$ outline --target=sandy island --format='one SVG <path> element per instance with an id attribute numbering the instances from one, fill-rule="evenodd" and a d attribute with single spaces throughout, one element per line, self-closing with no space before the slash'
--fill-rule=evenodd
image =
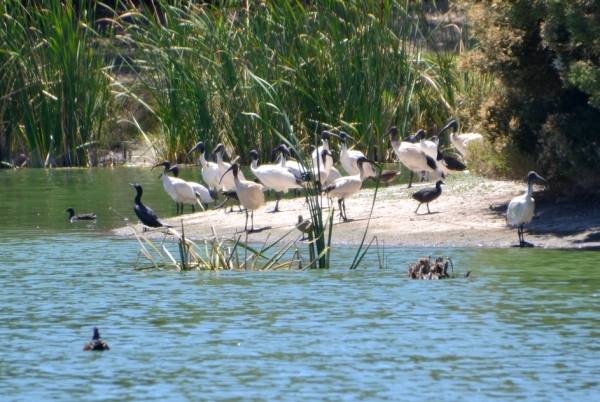
<path id="1" fill-rule="evenodd" d="M 425 205 L 421 206 L 418 216 L 414 212 L 418 203 L 410 197 L 417 190 L 433 183 L 420 183 L 407 190 L 406 184 L 391 185 L 379 189 L 368 230 L 367 242 L 375 236 L 386 245 L 428 247 L 510 247 L 518 243 L 516 230 L 505 226 L 505 216 L 508 203 L 514 197 L 525 192 L 526 182 L 501 181 L 461 174 L 447 178 L 441 197 L 430 204 L 431 214 L 427 214 Z M 593 203 L 581 204 L 551 198 L 536 192 L 536 211 L 532 222 L 526 226 L 525 239 L 537 247 L 579 249 L 600 248 L 600 217 L 598 204 Z M 245 214 L 236 212 L 227 213 L 222 209 L 184 215 L 162 220 L 172 225 L 180 232 L 182 219 L 186 236 L 195 239 L 202 239 L 205 234 L 211 235 L 211 226 L 221 238 L 231 238 L 244 230 Z M 274 241 L 294 228 L 299 215 L 310 216 L 302 198 L 280 200 L 279 213 L 269 213 L 273 208 L 275 200 L 273 193 L 265 206 L 254 212 L 255 229 L 270 225 L 271 229 L 248 235 L 248 241 Z M 359 193 L 346 200 L 346 210 L 351 222 L 341 222 L 335 216 L 332 242 L 337 245 L 360 244 L 367 225 L 374 189 L 362 189 Z M 126 227 L 113 231 L 118 236 L 132 237 L 132 231 Z M 295 239 L 299 232 L 295 230 L 287 239 Z M 157 233 L 150 236 L 163 236 Z"/>

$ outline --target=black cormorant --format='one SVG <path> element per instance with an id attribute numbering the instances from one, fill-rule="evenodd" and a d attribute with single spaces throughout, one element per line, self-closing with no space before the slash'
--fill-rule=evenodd
<path id="1" fill-rule="evenodd" d="M 155 212 L 150 208 L 142 204 L 141 199 L 143 192 L 142 186 L 139 184 L 129 184 L 137 190 L 137 194 L 134 200 L 134 210 L 137 216 L 144 226 L 157 228 L 158 227 L 172 227 L 171 225 L 163 224 L 158 218 Z"/>

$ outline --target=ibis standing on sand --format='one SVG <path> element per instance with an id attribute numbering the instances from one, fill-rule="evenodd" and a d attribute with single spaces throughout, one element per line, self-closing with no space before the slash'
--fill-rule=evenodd
<path id="1" fill-rule="evenodd" d="M 76 215 L 74 214 L 74 210 L 72 207 L 68 207 L 65 212 L 69 212 L 70 214 L 69 218 L 70 222 L 72 222 L 80 220 L 93 220 L 97 218 L 97 216 L 94 212 L 90 213 Z"/>
<path id="2" fill-rule="evenodd" d="M 190 154 L 196 150 L 200 152 L 200 163 L 202 167 L 201 172 L 202 177 L 204 181 L 207 185 L 209 189 L 215 191 L 221 188 L 221 186 L 219 183 L 220 174 L 219 167 L 216 163 L 212 162 L 207 162 L 205 158 L 205 144 L 202 142 L 198 142 L 188 153 L 185 158 L 186 159 Z"/>
<path id="3" fill-rule="evenodd" d="M 535 206 L 535 201 L 532 197 L 533 187 L 533 181 L 537 180 L 548 185 L 550 184 L 535 172 L 531 171 L 527 176 L 528 184 L 528 189 L 526 194 L 513 198 L 508 206 L 506 220 L 508 225 L 517 227 L 519 239 L 519 247 L 533 247 L 532 244 L 524 241 L 523 225 L 531 221 L 534 214 Z"/>
<path id="4" fill-rule="evenodd" d="M 475 133 L 468 133 L 457 135 L 456 132 L 458 125 L 457 121 L 453 120 L 444 127 L 440 132 L 438 136 L 443 132 L 451 128 L 452 130 L 450 135 L 450 139 L 452 144 L 463 157 L 466 157 L 468 153 L 468 143 L 473 142 L 482 141 L 483 137 L 481 134 Z"/>
<path id="5" fill-rule="evenodd" d="M 206 204 L 205 210 L 209 203 L 218 200 L 218 196 L 216 192 L 207 188 L 200 184 L 195 182 L 186 181 L 192 188 L 195 191 L 197 199 L 202 203 Z M 172 166 L 169 170 L 175 178 L 178 178 L 179 170 L 178 166 Z M 194 205 L 196 204 L 191 202 L 192 212 L 195 212 Z M 183 215 L 183 203 L 181 206 L 181 212 Z"/>
<path id="6" fill-rule="evenodd" d="M 415 211 L 415 214 L 417 214 L 418 210 L 422 203 L 426 203 L 427 208 L 430 215 L 431 213 L 427 204 L 437 199 L 441 195 L 442 191 L 441 185 L 445 183 L 441 180 L 438 180 L 435 187 L 424 188 L 416 192 L 412 196 L 412 198 L 418 201 L 419 205 Z"/>
<path id="7" fill-rule="evenodd" d="M 341 132 L 339 136 L 334 136 L 340 140 L 341 146 L 340 161 L 344 170 L 351 176 L 359 175 L 359 170 L 357 162 L 358 158 L 366 156 L 362 152 L 354 150 L 349 150 L 348 147 L 347 140 L 357 143 L 351 136 L 344 132 Z M 376 172 L 372 165 L 363 165 L 365 178 L 376 177 Z"/>
<path id="8" fill-rule="evenodd" d="M 240 202 L 246 211 L 245 232 L 251 233 L 255 231 L 253 227 L 253 216 L 254 210 L 259 208 L 265 204 L 264 187 L 260 184 L 254 182 L 239 178 L 239 168 L 237 163 L 233 163 L 229 167 L 223 174 L 222 179 L 227 173 L 231 172 L 233 176 L 236 192 Z M 248 231 L 247 227 L 248 213 L 249 209 L 251 212 L 251 229 Z"/>
<path id="9" fill-rule="evenodd" d="M 252 159 L 251 170 L 253 174 L 257 177 L 264 186 L 273 189 L 276 194 L 276 203 L 272 212 L 278 212 L 278 205 L 281 197 L 280 192 L 287 193 L 289 189 L 303 188 L 303 184 L 301 178 L 296 177 L 293 173 L 279 165 L 264 165 L 258 166 L 259 153 L 255 150 L 252 150 L 244 160 L 250 158 Z M 285 158 L 285 154 L 281 157 Z"/>
<path id="10" fill-rule="evenodd" d="M 159 166 L 164 166 L 164 172 L 158 177 L 163 179 L 163 186 L 165 190 L 177 205 L 177 214 L 179 214 L 179 203 L 191 204 L 199 202 L 192 187 L 185 181 L 181 179 L 168 177 L 168 173 L 172 165 L 167 160 L 152 167 L 152 169 Z M 183 213 L 183 204 L 180 212 Z"/>
<path id="11" fill-rule="evenodd" d="M 157 215 L 151 208 L 146 206 L 142 204 L 141 199 L 143 192 L 142 186 L 139 184 L 129 184 L 137 190 L 137 194 L 134 200 L 134 211 L 139 219 L 145 227 L 151 227 L 155 228 L 162 227 L 173 227 L 170 225 L 164 224 L 159 220 Z"/>
<path id="12" fill-rule="evenodd" d="M 397 141 L 399 130 L 395 126 L 391 128 L 381 137 L 382 139 L 389 135 L 390 137 L 392 147 L 396 155 L 400 160 L 411 172 L 408 188 L 412 187 L 412 182 L 415 170 L 416 172 L 422 171 L 433 172 L 439 169 L 438 168 L 435 159 L 427 155 L 420 147 L 420 145 L 413 144 L 417 139 L 425 133 L 421 128 L 415 135 L 406 137 L 401 143 Z"/>
<path id="13" fill-rule="evenodd" d="M 340 211 L 340 216 L 345 222 L 349 221 L 346 214 L 345 207 L 345 199 L 353 195 L 359 191 L 365 178 L 365 175 L 363 167 L 365 163 L 369 163 L 374 164 L 374 162 L 363 156 L 358 158 L 357 162 L 359 167 L 359 174 L 352 176 L 346 176 L 336 180 L 329 186 L 323 190 L 332 198 L 338 198 L 338 203 Z"/>

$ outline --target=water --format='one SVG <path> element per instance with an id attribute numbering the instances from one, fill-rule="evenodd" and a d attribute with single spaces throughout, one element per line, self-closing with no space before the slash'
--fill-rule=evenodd
<path id="1" fill-rule="evenodd" d="M 112 207 L 132 219 L 133 190 L 128 182 L 142 182 L 145 190 L 144 199 L 163 217 L 175 212 L 153 170 L 124 169 L 94 169 L 0 171 L 0 272 L 2 319 L 0 326 L 0 400 L 139 400 L 481 400 L 526 398 L 530 400 L 595 400 L 599 394 L 600 271 L 595 268 L 598 253 L 553 250 L 483 249 L 386 249 L 386 268 L 379 271 L 375 255 L 370 255 L 358 271 L 346 270 L 355 250 L 347 248 L 334 249 L 334 268 L 324 272 L 210 272 L 132 271 L 139 248 L 138 242 L 110 237 L 110 230 L 124 222 L 107 208 Z M 473 270 L 470 280 L 417 281 L 406 278 L 407 264 L 430 252 L 452 256 L 457 271 Z M 83 346 L 95 325 L 112 350 L 101 353 L 81 352 Z M 64 209 L 72 205 L 77 213 L 94 211 L 100 215 L 97 223 L 69 223 Z"/>

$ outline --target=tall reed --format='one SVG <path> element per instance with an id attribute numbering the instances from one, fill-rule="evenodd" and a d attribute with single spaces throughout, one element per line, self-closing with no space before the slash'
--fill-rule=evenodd
<path id="1" fill-rule="evenodd" d="M 7 0 L 2 7 L 3 22 L 0 31 L 6 45 L 3 59 L 0 89 L 4 92 L 1 100 L 3 109 L 8 111 L 8 119 L 0 135 L 12 144 L 3 150 L 7 157 L 17 152 L 27 152 L 32 166 L 78 166 L 96 163 L 93 153 L 94 146 L 102 140 L 101 134 L 112 100 L 110 84 L 106 66 L 111 66 L 111 60 L 107 60 L 105 50 L 111 38 L 101 39 L 93 24 L 94 2 L 81 2 L 81 12 L 76 16 L 72 1 L 56 2 L 49 1 L 26 7 L 20 1 Z"/>
<path id="2" fill-rule="evenodd" d="M 279 140 L 276 131 L 289 139 L 293 134 L 304 144 L 312 143 L 313 134 L 327 128 L 339 128 L 349 132 L 360 141 L 360 146 L 368 156 L 374 158 L 380 134 L 392 125 L 398 125 L 403 132 L 447 120 L 452 113 L 454 93 L 458 85 L 457 76 L 447 73 L 456 66 L 453 53 L 431 47 L 431 28 L 427 26 L 420 2 L 402 1 L 325 0 L 306 6 L 284 0 L 273 0 L 260 3 L 225 2 L 218 7 L 188 3 L 162 4 L 165 18 L 158 20 L 150 9 L 138 16 L 137 23 L 126 26 L 126 34 L 138 51 L 136 55 L 141 81 L 154 97 L 153 111 L 163 122 L 162 132 L 158 136 L 162 156 L 171 159 L 183 154 L 194 141 L 203 140 L 210 147 L 224 141 L 236 154 L 244 155 L 256 147 L 266 157 Z"/>

